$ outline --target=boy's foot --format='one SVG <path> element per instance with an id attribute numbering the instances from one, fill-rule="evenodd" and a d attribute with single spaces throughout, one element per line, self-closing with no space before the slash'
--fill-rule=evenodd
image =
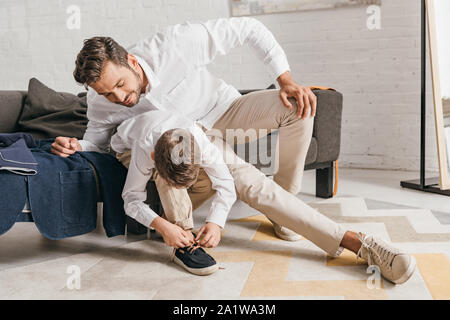
<path id="1" fill-rule="evenodd" d="M 302 239 L 302 236 L 287 228 L 280 225 L 269 219 L 272 224 L 273 224 L 274 230 L 275 235 L 279 238 L 286 241 L 298 241 Z"/>
<path id="2" fill-rule="evenodd" d="M 358 251 L 357 258 L 360 257 L 366 260 L 369 265 L 374 265 L 378 267 L 382 275 L 388 280 L 396 284 L 401 284 L 407 281 L 413 274 L 416 266 L 416 262 L 414 257 L 401 251 L 377 237 L 369 236 L 364 236 L 359 232 L 358 237 L 362 244 L 360 250 Z"/>
<path id="3" fill-rule="evenodd" d="M 189 272 L 196 275 L 208 275 L 214 273 L 220 268 L 214 258 L 209 255 L 204 249 L 200 247 L 196 247 L 195 244 L 189 247 L 174 249 L 173 261 L 185 269 Z"/>

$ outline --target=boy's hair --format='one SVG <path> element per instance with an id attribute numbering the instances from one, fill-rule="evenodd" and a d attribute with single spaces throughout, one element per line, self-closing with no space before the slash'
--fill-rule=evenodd
<path id="1" fill-rule="evenodd" d="M 75 63 L 76 66 L 73 75 L 76 81 L 86 87 L 100 79 L 104 65 L 108 60 L 118 65 L 129 67 L 127 60 L 128 52 L 120 45 L 110 37 L 92 37 L 92 38 L 84 40 L 84 46 L 78 54 Z"/>
<path id="2" fill-rule="evenodd" d="M 192 134 L 186 130 L 182 129 L 172 129 L 165 132 L 158 140 L 155 146 L 154 155 L 155 166 L 158 173 L 169 185 L 178 188 L 188 188 L 196 182 L 199 172 L 200 167 L 199 163 L 200 155 L 199 148 Z"/>

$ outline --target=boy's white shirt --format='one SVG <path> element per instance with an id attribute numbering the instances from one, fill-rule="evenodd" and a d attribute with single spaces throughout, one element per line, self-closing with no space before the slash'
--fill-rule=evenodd
<path id="1" fill-rule="evenodd" d="M 201 123 L 206 129 L 211 129 L 217 120 L 241 94 L 236 88 L 210 73 L 207 67 L 218 55 L 225 55 L 235 48 L 247 45 L 263 63 L 274 80 L 290 69 L 285 53 L 272 34 L 259 20 L 251 17 L 231 17 L 192 23 L 188 22 L 167 27 L 149 38 L 143 39 L 127 50 L 137 58 L 149 82 L 138 104 L 131 108 L 112 103 L 103 96 L 96 93 L 91 87 L 88 92 L 87 99 L 88 108 L 87 115 L 89 120 L 84 137 L 80 142 L 83 151 L 107 152 L 113 131 L 122 121 L 151 110 L 167 110 Z"/>
<path id="2" fill-rule="evenodd" d="M 124 208 L 127 215 L 135 219 L 140 223 L 148 227 L 158 215 L 144 202 L 147 197 L 146 186 L 152 175 L 154 167 L 154 162 L 150 156 L 160 136 L 168 130 L 178 128 L 188 130 L 194 137 L 200 149 L 201 158 L 200 165 L 211 180 L 213 189 L 216 190 L 206 222 L 212 222 L 223 228 L 230 210 L 236 199 L 236 195 L 234 181 L 224 160 L 221 152 L 208 138 L 201 128 L 193 121 L 185 117 L 175 116 L 166 110 L 156 110 L 147 112 L 124 121 L 119 127 L 111 139 L 111 148 L 119 154 L 131 149 L 131 159 L 125 184 L 122 194 L 124 201 Z"/>

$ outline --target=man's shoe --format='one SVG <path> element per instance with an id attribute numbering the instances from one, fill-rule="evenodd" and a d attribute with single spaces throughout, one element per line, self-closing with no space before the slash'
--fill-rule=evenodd
<path id="1" fill-rule="evenodd" d="M 189 272 L 196 275 L 208 275 L 213 273 L 217 271 L 219 267 L 215 259 L 210 256 L 203 248 L 193 246 L 182 248 L 174 249 L 173 261 L 185 269 Z"/>
<path id="2" fill-rule="evenodd" d="M 369 265 L 374 265 L 378 267 L 382 275 L 388 280 L 396 284 L 401 284 L 407 281 L 413 275 L 416 265 L 416 261 L 414 257 L 403 252 L 382 240 L 372 236 L 367 236 L 363 237 L 359 232 L 358 237 L 362 244 L 360 250 L 358 251 L 357 258 L 360 257 L 367 261 Z"/>
<path id="3" fill-rule="evenodd" d="M 302 236 L 287 228 L 280 225 L 269 219 L 273 225 L 275 235 L 279 238 L 286 241 L 298 241 L 302 239 Z"/>

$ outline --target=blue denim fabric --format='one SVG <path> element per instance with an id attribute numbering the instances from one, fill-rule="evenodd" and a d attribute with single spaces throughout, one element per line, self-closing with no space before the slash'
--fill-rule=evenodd
<path id="1" fill-rule="evenodd" d="M 127 173 L 127 169 L 114 157 L 112 155 L 95 152 L 80 152 L 81 156 L 89 161 L 95 168 L 98 176 L 100 188 L 101 198 L 103 202 L 103 226 L 108 237 L 112 237 L 118 235 L 123 235 L 125 230 L 126 217 L 122 195 L 121 196 L 126 179 Z"/>
<path id="2" fill-rule="evenodd" d="M 7 170 L 11 172 L 23 175 L 32 175 L 36 174 L 37 164 L 29 148 L 36 146 L 32 136 L 26 133 L 0 133 L 0 169 Z"/>
<path id="3" fill-rule="evenodd" d="M 25 205 L 27 192 L 34 222 L 41 233 L 49 239 L 60 239 L 88 233 L 95 229 L 97 224 L 97 201 L 98 197 L 94 172 L 87 159 L 91 162 L 98 171 L 103 201 L 104 203 L 103 218 L 105 230 L 109 237 L 125 233 L 125 215 L 121 194 L 126 175 L 126 170 L 115 158 L 110 155 L 89 152 L 77 153 L 67 158 L 60 157 L 50 153 L 51 145 L 54 139 L 36 141 L 36 146 L 31 151 L 38 164 L 36 175 L 24 177 L 6 172 L 0 172 L 0 194 L 2 195 L 0 205 L 0 235 L 10 229 Z M 24 178 L 28 180 L 28 191 L 26 182 Z"/>
<path id="4" fill-rule="evenodd" d="M 42 234 L 49 239 L 58 239 L 80 235 L 90 232 L 96 228 L 97 223 L 97 192 L 94 172 L 87 161 L 78 154 L 65 158 L 50 153 L 51 144 L 55 139 L 37 140 L 37 147 L 31 149 L 38 163 L 38 174 L 28 177 L 28 192 L 30 207 L 35 224 Z"/>
<path id="5" fill-rule="evenodd" d="M 2 234 L 9 230 L 15 223 L 18 215 L 24 207 L 26 202 L 27 183 L 26 181 L 27 177 L 11 173 L 7 171 L 0 171 L 0 234 Z"/>
<path id="6" fill-rule="evenodd" d="M 8 146 L 12 144 L 21 139 L 25 141 L 26 146 L 29 148 L 33 148 L 37 146 L 35 141 L 32 135 L 28 133 L 25 133 L 20 132 L 16 133 L 0 133 L 0 147 L 3 147 Z"/>

